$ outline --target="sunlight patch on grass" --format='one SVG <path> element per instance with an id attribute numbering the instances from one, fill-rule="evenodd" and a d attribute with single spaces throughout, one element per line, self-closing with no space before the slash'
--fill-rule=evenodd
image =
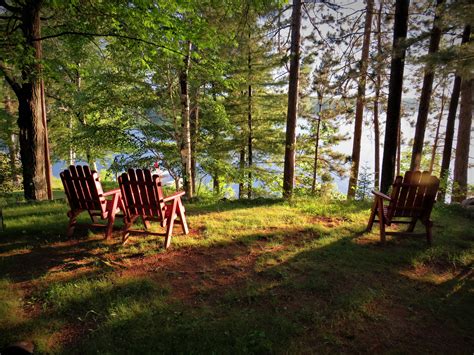
<path id="1" fill-rule="evenodd" d="M 22 311 L 21 302 L 21 298 L 20 294 L 13 289 L 11 284 L 8 280 L 4 279 L 0 279 L 0 333 L 19 324 L 24 321 L 24 316 Z"/>

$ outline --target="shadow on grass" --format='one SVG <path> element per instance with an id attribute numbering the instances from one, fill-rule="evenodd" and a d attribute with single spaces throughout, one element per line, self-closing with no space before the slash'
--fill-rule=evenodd
<path id="1" fill-rule="evenodd" d="M 466 275 L 438 284 L 406 277 L 402 272 L 411 266 L 413 259 L 426 252 L 424 241 L 391 240 L 386 247 L 381 247 L 373 236 L 364 243 L 358 242 L 362 232 L 342 224 L 332 232 L 306 227 L 260 233 L 251 230 L 246 235 L 208 247 L 196 247 L 174 250 L 142 260 L 138 266 L 105 275 L 73 279 L 65 283 L 55 283 L 44 292 L 46 312 L 8 332 L 10 340 L 25 334 L 73 332 L 58 341 L 58 349 L 65 353 L 250 353 L 355 352 L 387 352 L 395 350 L 402 352 L 466 352 L 473 348 L 473 340 L 468 335 L 472 326 L 457 319 L 463 314 L 470 314 L 471 301 Z M 243 208 L 241 204 L 230 203 L 229 209 Z M 56 324 L 52 329 L 47 327 L 48 320 Z M 211 207 L 203 211 L 215 212 L 216 206 Z M 67 248 L 57 253 L 68 253 Z"/>
<path id="2" fill-rule="evenodd" d="M 200 202 L 188 203 L 184 202 L 186 208 L 188 213 L 192 215 L 200 215 L 204 214 L 217 212 L 230 211 L 238 209 L 259 207 L 264 206 L 271 206 L 284 203 L 284 199 L 258 198 L 257 199 L 247 200 L 249 199 L 233 200 L 228 200 L 210 201 L 208 202 L 204 201 Z"/>
<path id="3" fill-rule="evenodd" d="M 215 259 L 207 276 L 200 280 L 191 277 L 188 284 L 189 292 L 197 292 L 189 300 L 177 302 L 175 298 L 176 287 L 186 287 L 186 283 L 175 283 L 170 279 L 171 291 L 167 298 L 125 308 L 123 314 L 107 319 L 99 328 L 80 344 L 77 352 L 204 353 L 259 353 L 312 351 L 310 350 L 361 352 L 369 350 L 389 351 L 395 347 L 401 351 L 462 351 L 470 349 L 472 342 L 460 334 L 457 323 L 445 322 L 440 326 L 438 317 L 440 313 L 433 313 L 426 305 L 441 302 L 444 286 L 427 286 L 405 278 L 399 272 L 409 260 L 408 256 L 392 257 L 389 249 L 378 246 L 356 245 L 353 235 L 317 248 L 310 248 L 286 259 L 282 251 L 262 254 L 264 264 L 260 273 L 252 269 L 233 277 L 230 286 L 221 275 L 229 271 L 223 265 L 231 258 L 251 251 L 252 244 L 261 241 L 260 235 L 246 236 L 245 249 L 233 256 L 217 249 L 233 248 L 232 244 L 216 247 Z M 192 291 L 197 281 L 203 287 L 198 291 Z M 469 303 L 464 299 L 459 306 L 468 309 Z M 301 232 L 297 232 L 291 239 L 301 238 Z M 182 262 L 193 262 L 184 255 Z"/>

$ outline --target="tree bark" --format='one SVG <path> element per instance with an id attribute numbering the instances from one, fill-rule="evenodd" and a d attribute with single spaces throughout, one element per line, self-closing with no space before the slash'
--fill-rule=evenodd
<path id="1" fill-rule="evenodd" d="M 397 152 L 396 171 L 396 176 L 400 176 L 401 166 L 401 146 L 402 142 L 401 131 L 401 123 L 400 119 L 398 123 L 397 134 Z"/>
<path id="2" fill-rule="evenodd" d="M 407 29 L 409 0 L 397 0 L 396 4 L 393 45 L 389 86 L 389 92 L 386 123 L 383 160 L 382 165 L 381 192 L 387 193 L 394 179 L 396 153 L 397 151 L 397 131 L 399 126 L 400 120 L 401 99 L 402 95 L 404 66 L 405 53 L 406 51 L 404 41 L 407 35 Z"/>
<path id="3" fill-rule="evenodd" d="M 374 160 L 374 186 L 375 190 L 380 190 L 380 137 L 379 114 L 379 97 L 376 93 L 376 99 L 374 102 Z"/>
<path id="4" fill-rule="evenodd" d="M 218 174 L 216 171 L 213 175 L 213 193 L 217 195 L 220 193 L 219 175 Z"/>
<path id="5" fill-rule="evenodd" d="M 426 128 L 432 92 L 432 89 L 434 77 L 433 64 L 425 64 L 423 83 L 420 100 L 417 120 L 411 159 L 410 170 L 419 170 L 421 165 L 423 150 L 424 139 Z M 440 23 L 441 6 L 445 0 L 437 0 L 436 5 L 436 12 L 430 36 L 430 39 L 428 55 L 435 53 L 438 51 L 440 41 L 442 33 L 441 32 Z"/>
<path id="6" fill-rule="evenodd" d="M 192 187 L 193 193 L 196 193 L 196 178 L 197 152 L 197 148 L 199 128 L 199 106 L 197 102 L 197 97 L 196 100 L 196 104 L 190 115 L 191 139 L 191 165 Z"/>
<path id="7" fill-rule="evenodd" d="M 380 190 L 380 135 L 379 112 L 380 96 L 382 85 L 381 77 L 382 65 L 382 38 L 381 33 L 382 27 L 381 25 L 382 19 L 383 1 L 380 1 L 377 17 L 377 63 L 376 72 L 375 93 L 373 114 L 374 134 L 374 186 L 375 190 Z"/>
<path id="8" fill-rule="evenodd" d="M 438 201 L 443 202 L 445 201 L 446 187 L 449 175 L 449 171 L 452 152 L 453 141 L 456 115 L 459 99 L 461 87 L 461 77 L 456 74 L 454 81 L 449 107 L 445 136 L 442 160 L 440 176 L 442 180 L 441 188 L 438 197 Z M 469 42 L 470 34 L 470 27 L 468 24 L 464 29 L 462 39 L 462 44 Z"/>
<path id="9" fill-rule="evenodd" d="M 289 77 L 288 104 L 286 132 L 284 168 L 283 187 L 283 198 L 291 198 L 293 191 L 293 185 L 295 174 L 296 133 L 296 129 L 298 108 L 299 80 L 300 59 L 301 21 L 301 12 L 302 4 L 301 0 L 293 0 L 293 6 L 291 24 L 291 35 L 290 70 Z"/>
<path id="10" fill-rule="evenodd" d="M 245 149 L 243 146 L 240 150 L 239 165 L 240 174 L 239 174 L 242 180 L 239 183 L 239 190 L 238 195 L 239 199 L 242 199 L 244 196 L 244 181 L 243 183 L 244 178 L 245 160 Z"/>
<path id="11" fill-rule="evenodd" d="M 351 168 L 347 196 L 348 199 L 353 199 L 355 196 L 357 185 L 360 160 L 361 141 L 362 133 L 363 114 L 364 110 L 366 82 L 368 63 L 371 29 L 373 9 L 373 0 L 367 0 L 366 15 L 364 29 L 364 35 L 360 65 L 360 74 L 357 93 L 354 133 L 351 162 Z"/>
<path id="12" fill-rule="evenodd" d="M 456 149 L 453 185 L 454 183 L 452 200 L 455 202 L 460 202 L 467 198 L 467 180 L 469 160 L 470 135 L 471 131 L 472 119 L 473 103 L 474 101 L 472 96 L 473 90 L 474 79 L 463 79 L 461 87 L 461 99 L 459 119 L 459 124 Z"/>
<path id="13" fill-rule="evenodd" d="M 253 198 L 252 197 L 252 171 L 251 171 L 253 164 L 253 138 L 252 115 L 252 87 L 250 84 L 248 87 L 248 169 L 249 167 L 248 176 L 248 185 L 247 194 L 249 199 Z"/>
<path id="14" fill-rule="evenodd" d="M 10 139 L 8 143 L 9 156 L 10 162 L 10 167 L 12 175 L 12 180 L 15 187 L 18 187 L 20 183 L 20 179 L 18 174 L 17 163 L 17 151 L 18 139 L 16 134 L 12 133 L 10 135 Z M 4 108 L 8 115 L 12 118 L 14 117 L 14 111 L 12 101 L 9 93 L 7 92 L 5 96 L 4 103 Z M 9 123 L 12 124 L 12 122 Z"/>
<path id="15" fill-rule="evenodd" d="M 315 152 L 314 156 L 313 175 L 311 191 L 312 194 L 315 194 L 316 190 L 317 177 L 318 159 L 319 138 L 320 133 L 320 129 L 321 117 L 319 112 L 319 116 L 317 119 L 316 135 L 315 140 Z"/>
<path id="16" fill-rule="evenodd" d="M 443 91 L 441 99 L 441 103 L 440 112 L 438 118 L 437 126 L 434 139 L 431 155 L 429 170 L 430 174 L 432 174 L 436 157 L 437 149 L 438 149 L 439 135 L 442 118 L 444 113 L 445 101 L 446 99 L 444 89 L 443 90 Z"/>
<path id="17" fill-rule="evenodd" d="M 191 48 L 192 44 L 189 40 L 187 43 L 187 53 L 184 59 L 184 67 L 179 76 L 179 80 L 181 93 L 180 97 L 182 110 L 181 137 L 181 156 L 183 168 L 183 181 L 184 189 L 188 198 L 193 198 L 193 188 L 191 166 L 192 166 L 191 159 L 192 154 L 191 151 L 190 115 L 189 100 L 189 88 L 188 77 L 190 62 Z"/>
<path id="18" fill-rule="evenodd" d="M 22 8 L 21 19 L 21 30 L 26 41 L 26 45 L 34 54 L 35 61 L 34 64 L 25 64 L 22 69 L 22 73 L 23 83 L 13 88 L 17 96 L 19 104 L 19 115 L 18 120 L 19 132 L 20 154 L 23 170 L 23 185 L 25 198 L 29 200 L 44 200 L 48 198 L 46 179 L 45 160 L 45 134 L 42 115 L 41 84 L 41 73 L 40 61 L 42 57 L 42 46 L 41 41 L 34 40 L 41 37 L 41 30 L 40 9 L 43 1 L 28 1 Z"/>

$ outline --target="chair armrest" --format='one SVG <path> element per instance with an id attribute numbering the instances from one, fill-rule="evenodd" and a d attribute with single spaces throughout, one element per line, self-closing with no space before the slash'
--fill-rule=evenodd
<path id="1" fill-rule="evenodd" d="M 116 188 L 118 189 L 114 189 L 107 192 L 104 192 L 103 196 L 105 197 L 117 194 L 121 194 L 120 189 L 121 188 Z"/>
<path id="2" fill-rule="evenodd" d="M 373 194 L 377 197 L 379 197 L 388 201 L 391 201 L 391 198 L 388 196 L 378 191 L 372 191 Z"/>
<path id="3" fill-rule="evenodd" d="M 164 198 L 163 201 L 164 202 L 170 201 L 180 197 L 186 194 L 185 193 L 184 191 L 179 191 L 175 193 Z"/>

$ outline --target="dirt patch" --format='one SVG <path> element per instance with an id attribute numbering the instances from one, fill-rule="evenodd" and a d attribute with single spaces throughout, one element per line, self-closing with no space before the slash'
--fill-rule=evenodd
<path id="1" fill-rule="evenodd" d="M 347 219 L 346 218 L 338 217 L 314 216 L 316 217 L 311 217 L 310 221 L 311 223 L 320 224 L 326 227 L 330 228 L 338 226 L 347 221 Z"/>
<path id="2" fill-rule="evenodd" d="M 171 250 L 164 253 L 136 259 L 129 264 L 126 269 L 120 271 L 121 276 L 132 277 L 150 277 L 158 282 L 166 281 L 171 287 L 172 297 L 187 302 L 194 301 L 197 294 L 212 292 L 220 294 L 230 287 L 242 282 L 255 273 L 254 265 L 259 252 L 238 244 L 230 244 L 232 245 L 202 249 L 191 248 L 187 249 Z"/>

